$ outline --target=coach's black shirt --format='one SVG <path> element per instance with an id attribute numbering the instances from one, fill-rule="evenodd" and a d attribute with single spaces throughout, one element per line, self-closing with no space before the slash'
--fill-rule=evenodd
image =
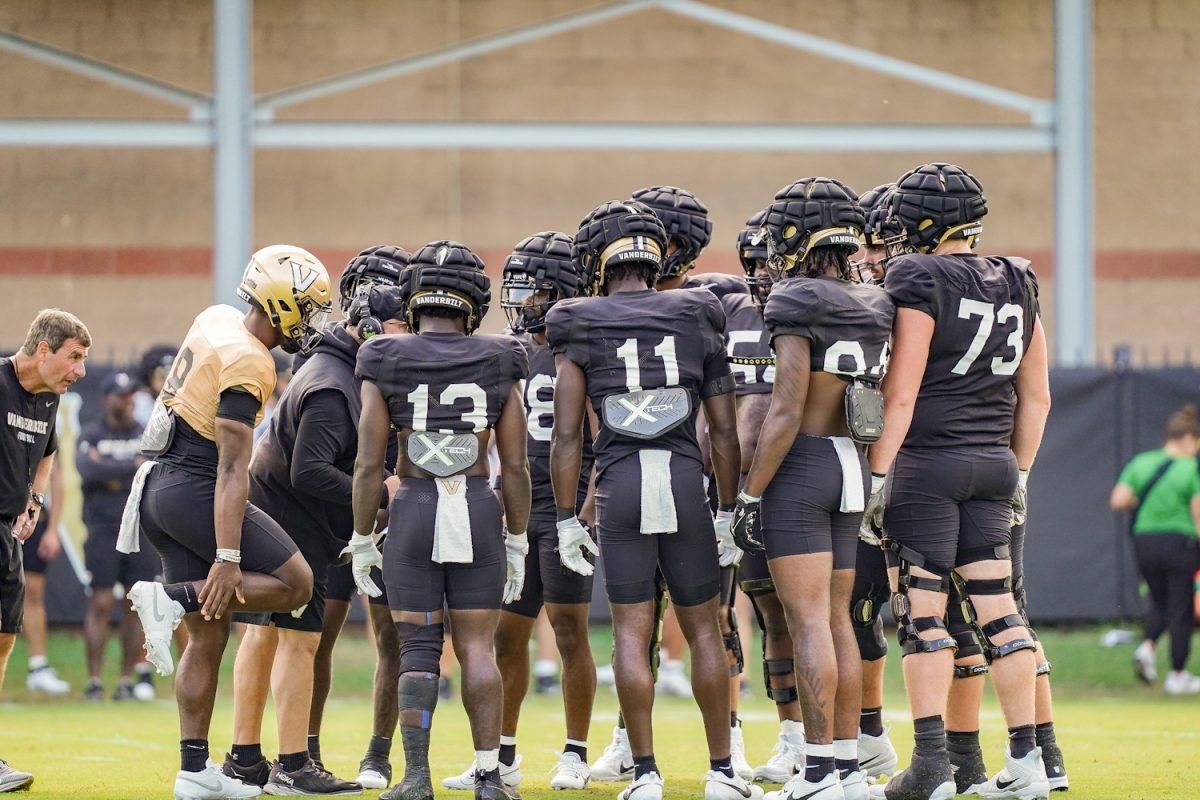
<path id="1" fill-rule="evenodd" d="M 80 477 L 83 496 L 83 521 L 89 529 L 103 527 L 113 528 L 119 525 L 136 470 L 140 464 L 140 438 L 144 428 L 135 421 L 127 428 L 113 428 L 102 418 L 82 428 L 76 463 Z"/>
<path id="2" fill-rule="evenodd" d="M 0 359 L 0 405 L 4 414 L 4 423 L 0 428 L 0 517 L 10 521 L 25 512 L 32 483 L 42 459 L 56 452 L 57 442 L 55 421 L 60 396 L 51 392 L 30 394 L 19 384 L 14 361 L 7 357 Z M 7 531 L 0 531 L 0 535 L 7 535 Z"/>

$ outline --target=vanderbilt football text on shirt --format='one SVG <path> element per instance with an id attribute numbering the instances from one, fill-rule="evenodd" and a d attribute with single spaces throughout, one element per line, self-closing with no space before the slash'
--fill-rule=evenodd
<path id="1" fill-rule="evenodd" d="M 702 398 L 734 390 L 724 342 L 725 319 L 719 301 L 708 289 L 682 289 L 660 293 L 652 290 L 619 293 L 609 296 L 571 299 L 557 303 L 547 316 L 547 334 L 552 349 L 582 367 L 587 379 L 587 392 L 602 423 L 593 449 L 599 474 L 619 459 L 646 448 L 663 449 L 701 462 L 701 455 L 696 437 L 695 420 Z M 691 403 L 689 419 L 650 441 L 617 433 L 604 421 L 604 399 L 612 394 L 679 386 L 688 392 Z"/>
<path id="2" fill-rule="evenodd" d="M 830 277 L 811 278 L 794 277 L 773 286 L 765 308 L 765 322 L 771 337 L 792 335 L 810 339 L 811 371 L 826 372 L 848 377 L 882 378 L 887 366 L 890 336 L 895 312 L 892 301 L 880 287 L 846 282 Z"/>
<path id="3" fill-rule="evenodd" d="M 764 323 L 762 308 L 747 294 L 727 294 L 719 297 L 726 317 L 725 340 L 733 375 L 737 384 L 736 392 L 739 396 L 750 394 L 768 394 L 772 392 L 775 369 L 774 354 L 770 345 L 770 338 Z"/>
<path id="4" fill-rule="evenodd" d="M 1015 376 L 1031 338 L 1039 311 L 1036 277 L 1025 259 L 955 254 L 951 255 L 908 255 L 893 260 L 885 276 L 885 288 L 898 307 L 920 310 L 934 319 L 935 325 L 928 358 L 905 447 L 941 447 L 967 445 L 1009 445 L 1013 427 Z"/>
<path id="5" fill-rule="evenodd" d="M 556 372 L 553 350 L 548 346 L 531 342 L 526 342 L 529 359 L 528 375 L 524 388 L 524 399 L 527 415 L 527 449 L 532 491 L 532 508 L 535 512 L 554 513 L 555 505 L 549 465 L 553 411 L 553 401 Z M 585 435 L 578 501 L 581 502 L 586 492 L 593 461 L 590 431 L 585 420 Z"/>
<path id="6" fill-rule="evenodd" d="M 0 403 L 4 416 L 0 429 L 0 517 L 11 522 L 16 516 L 25 512 L 31 484 L 42 459 L 56 451 L 57 443 L 55 422 L 60 397 L 53 393 L 30 394 L 20 384 L 12 358 L 2 358 L 0 362 Z M 0 535 L 9 536 L 6 529 Z"/>

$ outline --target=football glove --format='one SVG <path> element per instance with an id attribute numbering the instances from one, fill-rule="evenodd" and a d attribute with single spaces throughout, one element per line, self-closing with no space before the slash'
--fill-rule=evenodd
<path id="1" fill-rule="evenodd" d="M 732 532 L 732 523 L 733 511 L 716 511 L 714 522 L 718 551 L 719 563 L 721 567 L 737 566 L 743 557 L 743 551 L 736 545 Z"/>
<path id="2" fill-rule="evenodd" d="M 881 541 L 875 530 L 883 531 L 884 504 L 884 492 L 885 476 L 872 473 L 870 495 L 866 503 L 863 518 L 860 526 L 859 537 L 868 544 L 879 545 Z"/>
<path id="3" fill-rule="evenodd" d="M 505 540 L 507 574 L 503 598 L 504 604 L 510 604 L 520 599 L 525 581 L 525 558 L 529 551 L 528 535 L 524 532 L 517 534 L 507 532 Z"/>
<path id="4" fill-rule="evenodd" d="M 1027 484 L 1029 474 L 1029 470 L 1018 470 L 1018 483 L 1011 502 L 1012 513 L 1011 526 L 1015 527 L 1025 523 L 1027 516 L 1028 494 Z"/>
<path id="5" fill-rule="evenodd" d="M 755 554 L 762 552 L 765 548 L 761 538 L 759 518 L 761 498 L 753 497 L 743 492 L 738 495 L 736 506 L 731 516 L 731 536 L 737 546 L 746 553 Z"/>
<path id="6" fill-rule="evenodd" d="M 558 538 L 558 550 L 562 564 L 568 569 L 583 576 L 591 576 L 594 572 L 594 566 L 586 560 L 583 550 L 590 552 L 593 556 L 598 554 L 599 550 L 588 531 L 577 517 L 571 517 L 557 522 Z"/>
<path id="7" fill-rule="evenodd" d="M 382 568 L 382 554 L 376 545 L 382 536 L 374 534 L 360 534 L 355 531 L 347 545 L 341 552 L 341 556 L 350 555 L 352 562 L 352 575 L 359 592 L 370 597 L 379 597 L 383 591 L 374 583 L 370 576 L 371 569 L 375 567 Z"/>

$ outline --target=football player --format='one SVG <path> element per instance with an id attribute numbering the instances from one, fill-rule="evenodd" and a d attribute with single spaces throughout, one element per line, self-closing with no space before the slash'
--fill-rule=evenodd
<path id="1" fill-rule="evenodd" d="M 849 259 L 858 248 L 864 219 L 856 194 L 843 183 L 829 178 L 804 178 L 778 191 L 760 229 L 767 248 L 767 266 L 776 280 L 763 313 L 776 356 L 775 381 L 771 401 L 735 513 L 735 538 L 745 550 L 764 550 L 792 638 L 796 683 L 804 721 L 805 765 L 774 797 L 784 800 L 866 800 L 867 781 L 858 764 L 857 743 L 861 693 L 860 660 L 849 612 L 856 548 L 869 482 L 862 444 L 877 438 L 883 408 L 878 386 L 886 367 L 894 307 L 882 288 L 860 284 Z"/>
<path id="2" fill-rule="evenodd" d="M 655 800 L 663 795 L 663 779 L 654 760 L 651 722 L 654 692 L 649 650 L 656 623 L 656 571 L 661 571 L 692 653 L 692 686 L 703 716 L 710 758 L 704 793 L 707 800 L 760 797 L 762 791 L 735 774 L 730 761 L 728 668 L 718 622 L 720 565 L 734 563 L 740 555 L 727 528 L 740 468 L 732 377 L 725 357 L 723 312 L 709 291 L 655 292 L 653 288 L 668 248 L 667 232 L 650 207 L 634 201 L 601 204 L 584 218 L 575 239 L 575 258 L 591 296 L 559 302 L 547 317 L 547 332 L 557 365 L 550 469 L 557 506 L 559 551 L 564 566 L 586 575 L 593 571 L 583 552 L 597 553 L 590 535 L 577 518 L 576 505 L 583 449 L 583 424 L 588 397 L 600 422 L 595 444 L 597 525 L 614 625 L 616 686 L 626 722 L 635 775 L 620 800 Z M 708 420 L 714 469 L 722 511 L 716 529 L 707 507 L 695 422 L 701 404 Z"/>
<path id="3" fill-rule="evenodd" d="M 520 796 L 502 783 L 499 772 L 502 684 L 492 648 L 502 604 L 520 599 L 524 582 L 530 488 L 526 449 L 526 417 L 519 387 L 527 372 L 526 348 L 514 336 L 473 335 L 489 306 L 490 284 L 480 259 L 463 244 L 438 240 L 419 249 L 405 273 L 402 291 L 412 336 L 376 337 L 359 349 L 357 375 L 363 380 L 358 452 L 353 481 L 354 533 L 349 544 L 356 584 L 370 596 L 381 592 L 370 578 L 370 568 L 380 565 L 400 643 L 399 709 L 406 764 L 404 780 L 383 796 L 389 800 L 433 800 L 428 761 L 430 726 L 438 698 L 439 663 L 443 646 L 443 608 L 449 608 L 452 640 L 462 669 L 462 697 L 470 721 L 475 751 L 475 797 L 479 800 L 506 800 Z M 379 553 L 373 533 L 390 427 L 399 431 L 398 489 L 390 507 L 389 538 L 385 557 Z M 494 434 L 503 475 L 503 513 L 489 482 L 488 443 Z"/>
<path id="4" fill-rule="evenodd" d="M 947 631 L 947 597 L 953 584 L 967 598 L 965 614 L 976 630 L 1010 731 L 1004 769 L 976 788 L 981 797 L 1045 797 L 1050 790 L 1035 732 L 1036 642 L 1014 602 L 1010 551 L 1013 497 L 1037 454 L 1050 404 L 1045 335 L 1038 315 L 1037 280 L 1025 259 L 976 256 L 973 251 L 987 209 L 980 182 L 958 166 L 932 162 L 909 171 L 896 183 L 889 211 L 904 229 L 900 241 L 907 252 L 889 263 L 884 286 L 897 305 L 891 368 L 885 387 L 886 409 L 883 437 L 871 448 L 872 492 L 863 526 L 874 524 L 886 532 L 885 544 L 895 560 L 893 608 L 899 624 L 906 682 L 917 741 L 910 766 L 872 792 L 896 800 L 951 796 L 957 788 L 947 747 L 946 716 L 958 641 Z"/>
<path id="5" fill-rule="evenodd" d="M 118 550 L 137 551 L 137 525 L 161 555 L 165 583 L 137 582 L 128 593 L 145 631 L 147 659 L 165 676 L 174 670 L 169 641 L 181 619 L 189 629 L 189 643 L 181 659 L 175 687 L 181 728 L 181 769 L 176 777 L 175 796 L 199 799 L 258 796 L 262 790 L 228 777 L 209 760 L 208 729 L 216 694 L 218 670 L 229 634 L 232 611 L 267 612 L 293 611 L 310 602 L 313 574 L 291 539 L 270 516 L 247 500 L 253 430 L 275 385 L 275 367 L 270 350 L 279 345 L 289 352 L 311 351 L 320 340 L 331 306 L 328 273 L 317 258 L 301 248 L 280 244 L 256 251 L 246 269 L 237 294 L 251 306 L 246 315 L 227 305 L 213 306 L 199 314 L 181 345 L 143 437 L 143 452 L 152 457 L 137 472 L 119 533 Z"/>
<path id="6" fill-rule="evenodd" d="M 370 287 L 352 303 L 346 323 L 330 327 L 282 395 L 264 437 L 256 447 L 250 467 L 250 500 L 281 524 L 298 547 L 314 574 L 313 598 L 297 613 L 235 614 L 235 621 L 248 623 L 234 664 L 234 742 L 222 768 L 227 775 L 279 794 L 280 789 L 312 795 L 333 796 L 361 793 L 362 786 L 335 778 L 310 756 L 306 734 L 314 735 L 309 718 L 312 700 L 314 658 L 321 636 L 326 574 L 352 534 L 351 477 L 357 446 L 357 426 L 361 402 L 354 371 L 358 348 L 373 335 L 404 332 L 404 314 L 397 287 Z M 279 738 L 279 761 L 273 766 L 266 762 L 261 747 L 262 719 L 269 690 L 274 695 Z M 381 492 L 380 507 L 385 509 L 399 481 L 390 477 Z"/>
<path id="7" fill-rule="evenodd" d="M 512 334 L 522 338 L 528 352 L 529 374 L 522 391 L 528 422 L 527 448 L 532 491 L 529 531 L 530 551 L 525 560 L 525 583 L 520 599 L 504 605 L 496 635 L 496 658 L 504 683 L 504 713 L 501 731 L 500 774 L 505 784 L 516 789 L 520 776 L 520 757 L 516 752 L 516 735 L 520 709 L 530 684 L 529 641 L 537 618 L 544 606 L 563 662 L 562 692 L 566 721 L 566 742 L 550 782 L 552 789 L 583 789 L 590 779 L 586 746 L 596 686 L 596 672 L 588 635 L 588 614 L 592 592 L 592 578 L 564 569 L 557 552 L 556 515 L 549 463 L 555 372 L 554 355 L 546 341 L 546 314 L 558 301 L 576 296 L 582 284 L 572 259 L 573 238 L 561 232 L 545 231 L 522 240 L 505 261 L 502 273 L 501 302 Z M 591 471 L 591 453 L 587 447 L 581 471 L 576 508 L 586 519 L 593 520 L 590 510 L 584 513 Z M 446 779 L 442 784 L 455 790 L 474 787 L 474 766 L 461 775 Z"/>

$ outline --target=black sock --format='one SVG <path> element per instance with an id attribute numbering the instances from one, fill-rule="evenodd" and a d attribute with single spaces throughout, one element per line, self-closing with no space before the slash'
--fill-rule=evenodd
<path id="1" fill-rule="evenodd" d="M 516 744 L 505 744 L 501 743 L 499 750 L 499 762 L 507 766 L 511 766 L 514 762 L 516 757 Z"/>
<path id="2" fill-rule="evenodd" d="M 234 760 L 239 766 L 246 767 L 256 764 L 264 760 L 264 756 L 261 749 L 261 742 L 247 745 L 233 744 L 231 748 L 231 754 Z"/>
<path id="3" fill-rule="evenodd" d="M 947 750 L 954 753 L 966 755 L 981 751 L 979 740 L 979 730 L 963 732 L 961 731 L 946 731 Z"/>
<path id="4" fill-rule="evenodd" d="M 710 770 L 720 772 L 729 778 L 735 777 L 731 762 L 731 757 L 727 757 L 722 759 L 710 759 Z"/>
<path id="5" fill-rule="evenodd" d="M 730 728 L 736 728 L 740 726 L 740 722 L 736 711 L 731 711 L 731 717 Z"/>
<path id="6" fill-rule="evenodd" d="M 206 763 L 209 757 L 209 744 L 207 739 L 186 739 L 180 741 L 181 763 L 181 770 L 189 772 L 202 772 L 206 767 Z"/>
<path id="7" fill-rule="evenodd" d="M 644 756 L 634 756 L 633 758 L 635 769 L 635 780 L 636 780 L 649 773 L 658 771 L 654 754 Z"/>
<path id="8" fill-rule="evenodd" d="M 870 736 L 877 737 L 883 735 L 884 729 L 882 723 L 882 707 L 875 707 L 873 708 L 862 708 L 860 714 L 860 728 L 863 733 Z"/>
<path id="9" fill-rule="evenodd" d="M 490 780 L 494 783 L 500 783 L 501 781 L 498 766 L 497 768 L 486 772 L 478 769 L 475 774 L 477 780 Z"/>
<path id="10" fill-rule="evenodd" d="M 185 613 L 190 613 L 200 611 L 200 605 L 197 593 L 189 581 L 182 583 L 164 584 L 164 590 L 169 598 L 179 603 L 183 608 Z"/>
<path id="11" fill-rule="evenodd" d="M 827 776 L 833 773 L 835 768 L 835 759 L 831 756 L 815 756 L 806 753 L 805 760 L 805 780 L 811 783 L 819 783 Z"/>
<path id="12" fill-rule="evenodd" d="M 943 718 L 939 715 L 914 719 L 914 726 L 915 754 L 927 756 L 937 756 L 945 752 L 947 744 Z"/>
<path id="13" fill-rule="evenodd" d="M 1053 722 L 1048 722 L 1035 725 L 1035 735 L 1037 746 L 1042 747 L 1056 744 L 1056 739 L 1053 724 Z"/>
<path id="14" fill-rule="evenodd" d="M 841 779 L 852 773 L 860 770 L 859 763 L 857 759 L 844 760 L 835 758 L 835 766 Z"/>
<path id="15" fill-rule="evenodd" d="M 372 735 L 367 751 L 367 755 L 376 757 L 385 761 L 389 760 L 392 743 L 392 739 L 387 737 Z M 310 743 L 312 738 L 310 736 Z"/>
<path id="16" fill-rule="evenodd" d="M 400 729 L 405 758 L 405 783 L 423 783 L 430 781 L 430 769 L 428 761 L 431 722 L 438 700 L 439 677 L 429 673 L 409 673 L 401 674 L 399 682 Z"/>
<path id="17" fill-rule="evenodd" d="M 282 769 L 287 772 L 294 772 L 303 768 L 308 762 L 310 757 L 306 750 L 295 753 L 283 754 L 279 754 L 279 762 Z"/>
<path id="18" fill-rule="evenodd" d="M 577 755 L 582 762 L 587 763 L 587 749 L 585 745 L 572 743 L 569 739 L 563 749 L 563 753 L 573 753 Z"/>
<path id="19" fill-rule="evenodd" d="M 1020 759 L 1024 757 L 1037 746 L 1036 741 L 1035 726 L 1031 724 L 1009 728 L 1009 748 L 1013 759 Z"/>

